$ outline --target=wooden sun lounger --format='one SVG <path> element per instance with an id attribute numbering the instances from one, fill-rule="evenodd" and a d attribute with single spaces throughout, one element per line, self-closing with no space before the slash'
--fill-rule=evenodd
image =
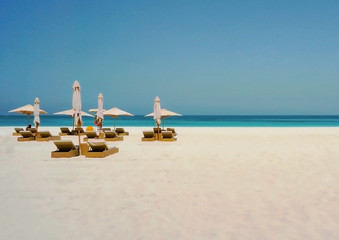
<path id="1" fill-rule="evenodd" d="M 59 136 L 63 136 L 72 135 L 71 130 L 70 132 L 69 128 L 65 127 L 61 127 L 60 129 L 61 133 L 60 131 Z"/>
<path id="2" fill-rule="evenodd" d="M 106 131 L 104 132 L 105 136 L 105 140 L 108 141 L 123 141 L 123 137 L 122 136 L 118 136 L 116 132 L 112 131 Z"/>
<path id="3" fill-rule="evenodd" d="M 36 133 L 37 131 L 37 129 L 35 128 L 28 128 L 27 131 L 31 131 L 32 133 Z"/>
<path id="4" fill-rule="evenodd" d="M 162 129 L 160 128 L 153 128 L 154 133 L 157 133 L 159 131 L 160 134 L 162 131 Z"/>
<path id="5" fill-rule="evenodd" d="M 111 129 L 109 128 L 102 128 L 103 133 L 104 132 L 107 131 L 111 131 Z"/>
<path id="6" fill-rule="evenodd" d="M 88 136 L 83 139 L 84 141 L 88 141 L 90 139 L 98 139 L 99 137 L 95 131 L 87 131 L 86 130 L 85 135 Z"/>
<path id="7" fill-rule="evenodd" d="M 14 128 L 15 130 L 15 132 L 13 132 L 12 136 L 21 136 L 20 131 L 24 131 L 24 129 L 22 128 Z"/>
<path id="8" fill-rule="evenodd" d="M 51 157 L 54 158 L 68 158 L 76 156 L 80 155 L 79 154 L 79 148 L 72 143 L 74 142 L 67 140 L 61 140 L 57 141 L 54 141 L 55 146 L 56 144 L 57 149 L 56 151 L 52 151 L 51 153 Z"/>
<path id="9" fill-rule="evenodd" d="M 102 158 L 107 156 L 118 152 L 119 150 L 120 149 L 116 147 L 108 148 L 108 147 L 105 142 L 88 142 L 90 149 L 89 151 L 85 153 L 85 157 L 90 158 Z"/>
<path id="10" fill-rule="evenodd" d="M 18 141 L 34 141 L 35 139 L 35 137 L 32 132 L 28 131 L 20 131 L 20 133 L 22 137 L 18 137 L 17 140 Z"/>
<path id="11" fill-rule="evenodd" d="M 124 136 L 128 136 L 129 134 L 129 132 L 127 132 L 123 129 L 125 128 L 116 128 L 115 130 L 118 135 L 121 136 L 121 135 Z"/>
<path id="12" fill-rule="evenodd" d="M 160 141 L 176 141 L 177 139 L 177 137 L 176 139 L 171 131 L 162 131 L 161 135 L 163 136 L 160 138 Z"/>
<path id="13" fill-rule="evenodd" d="M 40 131 L 42 132 L 38 132 L 36 137 L 36 141 L 44 141 L 57 140 L 61 140 L 61 137 L 59 136 L 54 136 L 48 131 Z"/>
<path id="14" fill-rule="evenodd" d="M 155 136 L 154 132 L 150 131 L 143 131 L 143 133 L 144 137 L 140 140 L 145 141 L 155 141 Z"/>
<path id="15" fill-rule="evenodd" d="M 74 135 L 78 135 L 78 128 L 76 128 L 70 132 L 72 133 L 70 134 Z M 85 133 L 82 127 L 79 128 L 80 132 L 80 135 L 85 135 Z"/>
<path id="16" fill-rule="evenodd" d="M 177 134 L 174 128 L 167 128 L 167 131 L 171 131 L 175 137 Z"/>

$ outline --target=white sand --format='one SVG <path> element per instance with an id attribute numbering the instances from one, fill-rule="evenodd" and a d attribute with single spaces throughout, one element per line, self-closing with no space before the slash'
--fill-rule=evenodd
<path id="1" fill-rule="evenodd" d="M 122 141 L 115 144 L 120 148 L 120 152 L 104 159 L 88 159 L 81 157 L 66 159 L 50 159 L 50 152 L 55 149 L 53 142 L 17 142 L 15 137 L 11 136 L 12 128 L 1 127 L 0 134 L 0 239 L 8 240 L 95 239 L 117 239 L 121 240 L 148 239 L 160 240 L 167 239 L 256 239 L 261 240 L 302 239 L 339 240 L 339 128 L 176 128 L 179 134 L 177 142 L 141 142 L 142 131 L 148 128 L 126 128 L 131 134 Z M 54 134 L 58 133 L 58 128 L 49 128 Z M 77 142 L 76 137 L 68 137 Z"/>

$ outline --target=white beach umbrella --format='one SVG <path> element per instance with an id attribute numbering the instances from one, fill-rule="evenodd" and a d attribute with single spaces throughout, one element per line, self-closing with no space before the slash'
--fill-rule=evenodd
<path id="1" fill-rule="evenodd" d="M 75 122 L 74 119 L 74 110 L 72 109 L 68 109 L 70 110 L 59 111 L 61 112 L 52 113 L 55 115 L 67 115 L 72 117 L 73 119 L 73 127 Z M 93 117 L 94 119 L 94 116 L 85 112 L 81 111 L 81 116 L 86 117 Z"/>
<path id="2" fill-rule="evenodd" d="M 159 127 L 159 126 L 161 122 L 161 113 L 160 98 L 157 96 L 154 101 L 153 117 L 158 127 Z"/>
<path id="3" fill-rule="evenodd" d="M 170 111 L 166 109 L 161 109 L 161 118 L 163 119 L 167 117 L 176 116 L 182 116 L 181 114 Z M 154 115 L 153 111 L 152 113 L 145 115 L 145 117 L 149 117 L 154 116 Z"/>
<path id="4" fill-rule="evenodd" d="M 34 121 L 33 121 L 35 125 L 36 129 L 37 127 L 37 130 L 40 124 L 40 115 L 39 117 L 40 109 L 40 103 L 39 98 L 36 98 L 34 104 Z"/>
<path id="5" fill-rule="evenodd" d="M 120 116 L 135 116 L 132 114 L 127 112 L 120 109 L 116 107 L 114 107 L 108 110 L 103 112 L 103 115 L 108 116 L 110 116 L 114 118 L 114 129 L 115 131 L 116 122 L 116 118 Z"/>
<path id="6" fill-rule="evenodd" d="M 74 111 L 73 109 L 69 109 L 69 110 L 62 111 L 54 113 L 52 114 L 59 115 L 65 115 L 74 116 Z M 94 117 L 94 116 L 83 111 L 81 111 L 81 115 L 84 116 L 90 117 Z"/>
<path id="7" fill-rule="evenodd" d="M 98 96 L 98 104 L 97 117 L 103 120 L 104 119 L 103 110 L 103 95 L 100 93 Z"/>
<path id="8" fill-rule="evenodd" d="M 157 95 L 154 102 L 153 117 L 155 121 L 157 126 L 157 130 L 156 139 L 159 140 L 160 140 L 160 136 L 159 127 L 161 123 L 161 112 L 160 99 Z"/>
<path id="9" fill-rule="evenodd" d="M 29 119 L 30 115 L 34 113 L 34 106 L 30 104 L 27 104 L 27 105 L 8 111 L 10 112 L 14 112 L 22 114 L 26 114 L 27 116 L 27 123 L 29 126 Z M 40 114 L 47 114 L 47 112 L 41 109 L 39 111 Z"/>
<path id="10" fill-rule="evenodd" d="M 74 112 L 74 121 L 77 126 L 80 127 L 82 124 L 81 107 L 82 109 L 81 100 L 81 91 L 79 82 L 76 80 L 73 85 L 73 94 L 72 105 Z"/>
<path id="11" fill-rule="evenodd" d="M 168 117 L 175 116 L 182 116 L 181 114 L 167 110 L 168 109 L 161 109 L 161 117 L 163 125 L 163 129 L 164 127 L 164 119 Z M 154 116 L 154 113 L 150 113 L 150 114 L 145 115 L 145 117 L 149 117 Z"/>
<path id="12" fill-rule="evenodd" d="M 88 110 L 89 112 L 93 112 L 97 113 L 98 112 L 98 108 L 93 108 Z M 107 110 L 103 108 L 103 112 Z"/>
<path id="13" fill-rule="evenodd" d="M 73 85 L 73 92 L 72 105 L 74 112 L 74 122 L 78 128 L 78 132 L 79 148 L 79 153 L 80 151 L 80 143 L 81 145 L 80 138 L 80 129 L 79 129 L 82 125 L 81 104 L 81 98 L 80 85 L 78 81 L 76 80 Z"/>

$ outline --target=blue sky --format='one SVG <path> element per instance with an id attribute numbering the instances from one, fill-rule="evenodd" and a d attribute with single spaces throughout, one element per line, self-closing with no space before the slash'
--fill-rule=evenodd
<path id="1" fill-rule="evenodd" d="M 15 1 L 1 0 L 0 5 L 0 75 L 2 92 L 0 96 L 0 114 L 7 114 L 8 110 L 33 102 L 36 96 L 40 98 L 41 108 L 51 113 L 71 108 L 72 86 L 74 80 L 78 80 L 82 88 L 83 111 L 96 107 L 98 93 L 104 94 L 104 108 L 118 107 L 135 114 L 144 114 L 152 112 L 154 96 L 160 96 L 162 107 L 185 114 L 339 114 L 339 1 L 241 1 L 97 1 Z"/>

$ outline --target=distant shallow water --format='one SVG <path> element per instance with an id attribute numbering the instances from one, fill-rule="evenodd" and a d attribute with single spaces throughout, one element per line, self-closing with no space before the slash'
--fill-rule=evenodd
<path id="1" fill-rule="evenodd" d="M 278 116 L 239 116 L 217 115 L 188 115 L 180 117 L 169 117 L 164 120 L 165 127 L 339 127 L 339 116 L 334 115 L 328 116 L 315 116 L 307 115 L 299 116 L 288 116 L 284 115 Z M 116 126 L 154 126 L 154 120 L 150 117 L 139 116 L 127 117 L 122 116 L 116 119 Z M 41 126 L 72 126 L 73 121 L 70 116 L 42 115 L 40 116 L 41 122 Z M 12 115 L 0 115 L 0 126 L 27 126 L 27 115 L 18 115 L 14 114 Z M 94 119 L 89 117 L 83 117 L 84 126 L 94 126 Z M 106 117 L 104 120 L 104 126 L 114 126 L 114 121 L 112 117 Z M 30 116 L 30 124 L 33 124 L 33 116 Z"/>

